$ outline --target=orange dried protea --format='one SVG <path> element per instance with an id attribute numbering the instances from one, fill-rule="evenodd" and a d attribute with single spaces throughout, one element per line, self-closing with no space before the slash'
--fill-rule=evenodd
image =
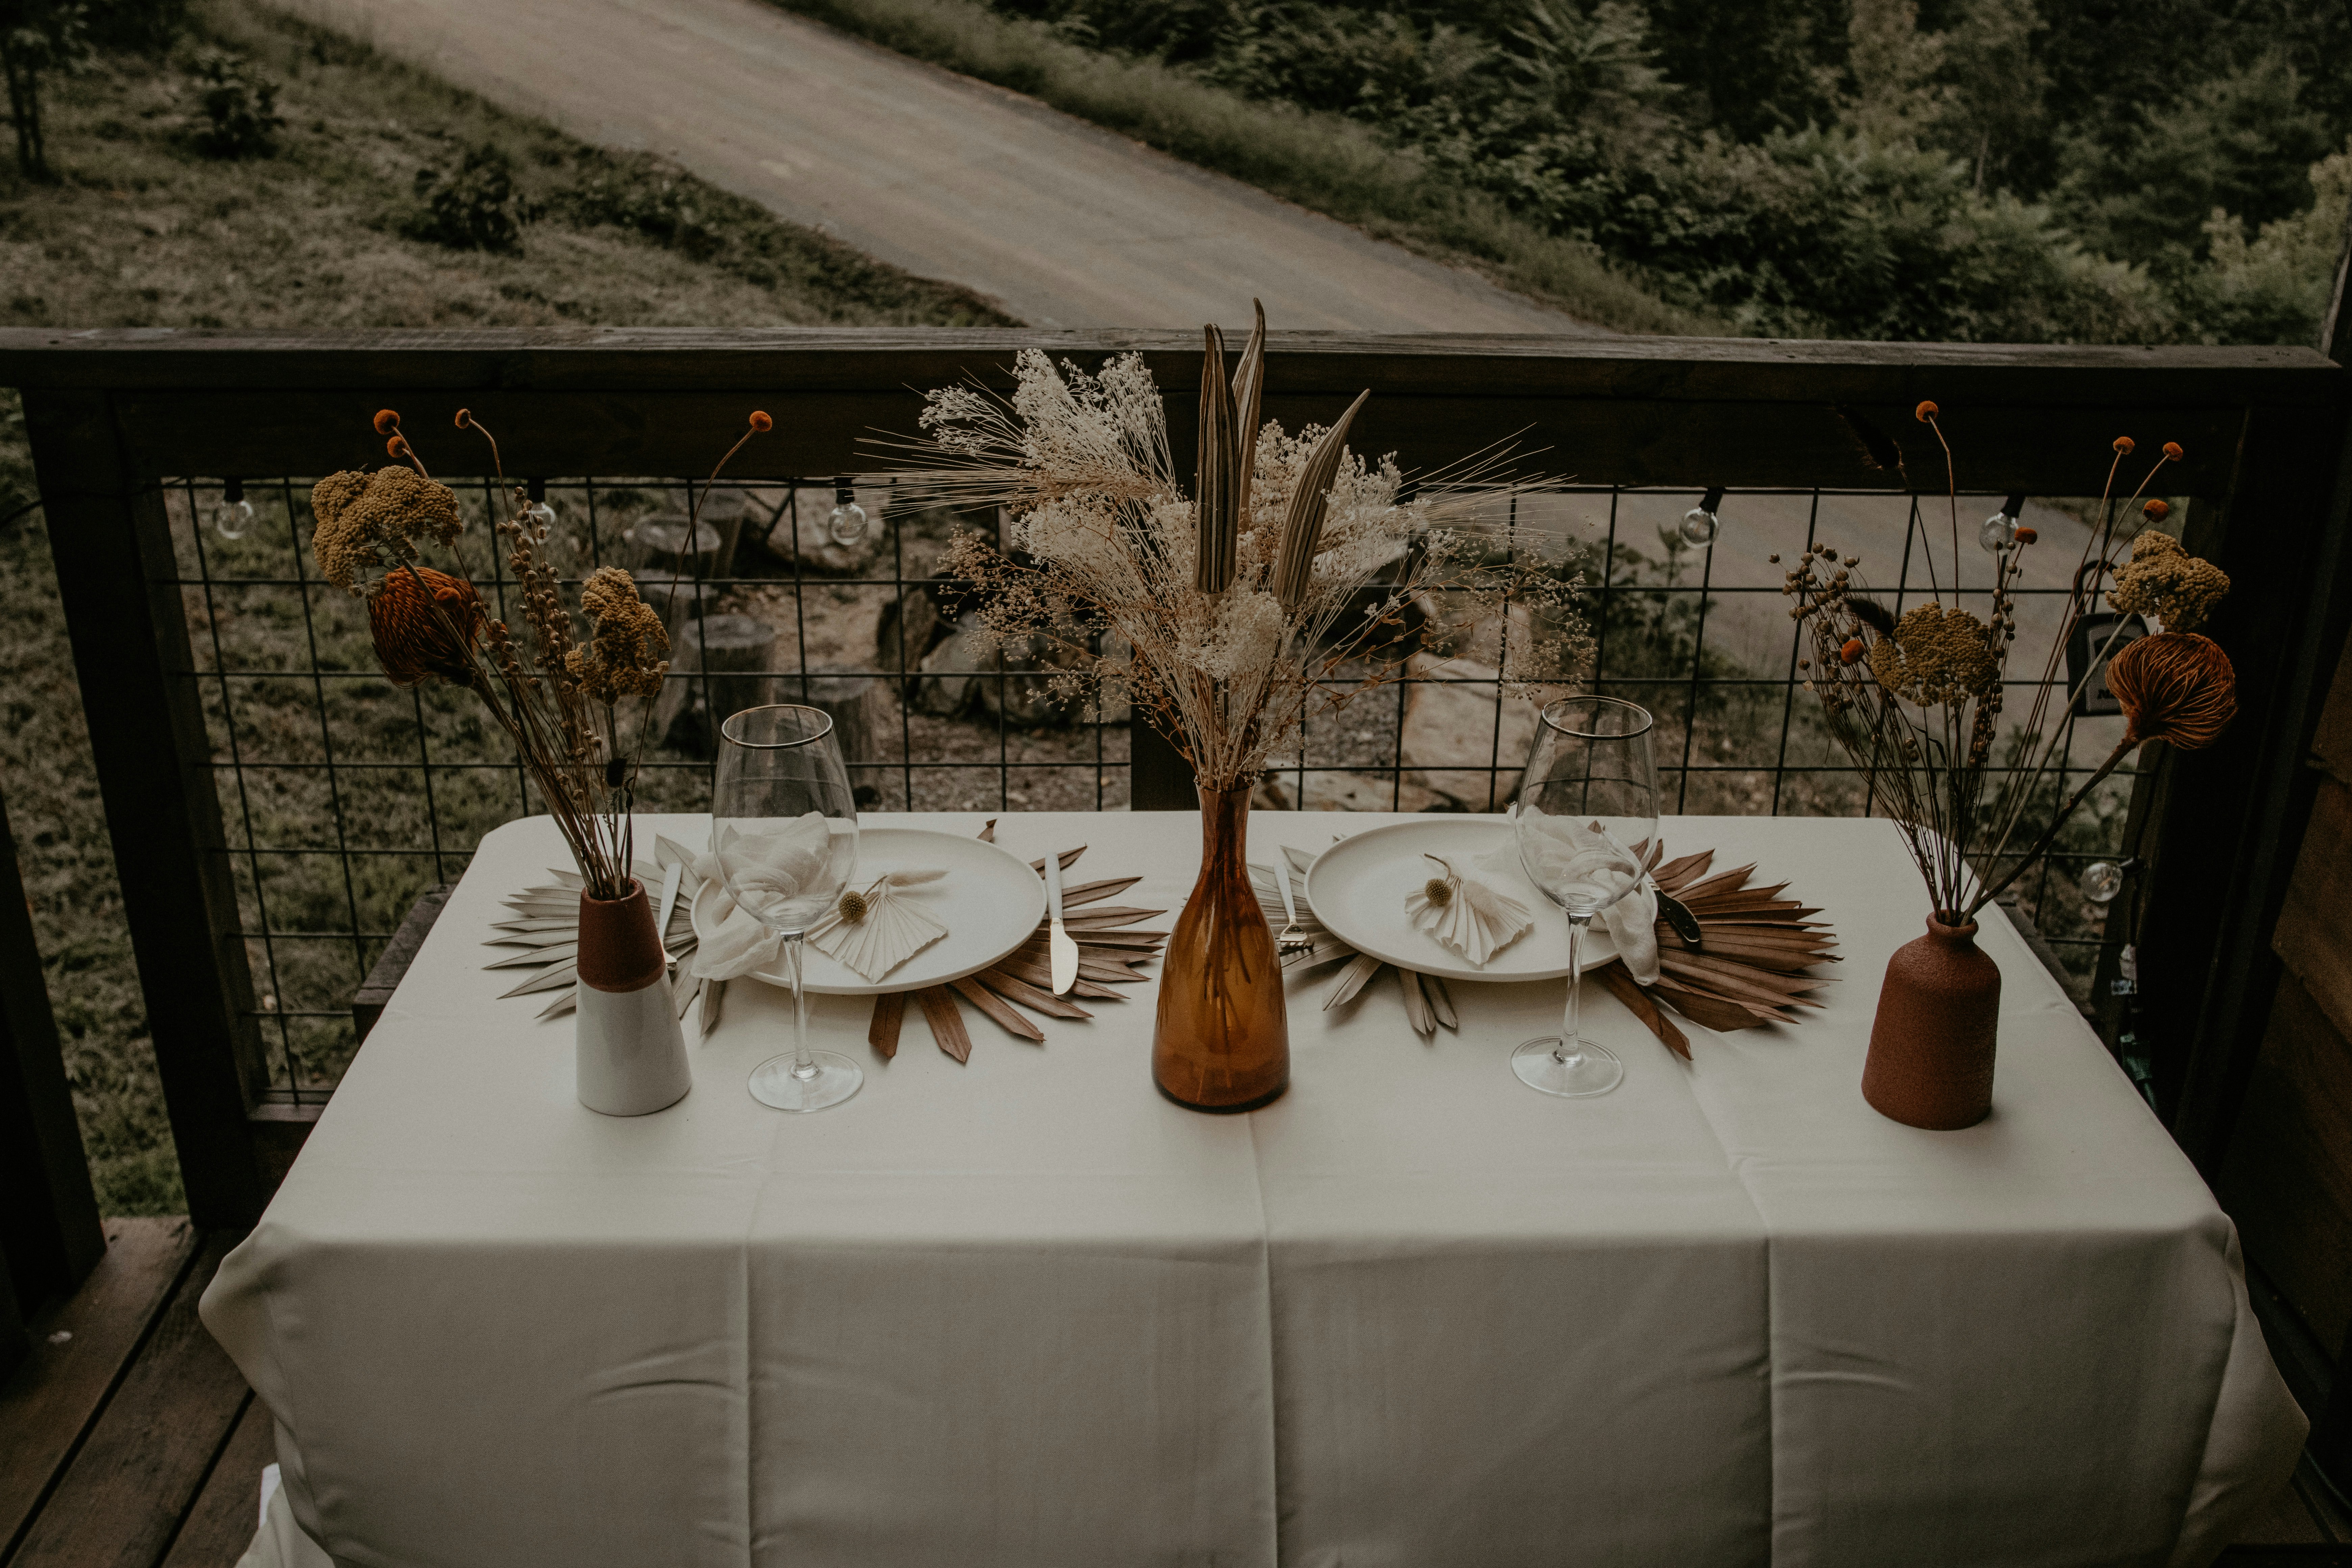
<path id="1" fill-rule="evenodd" d="M 473 655 L 484 628 L 487 613 L 476 590 L 469 582 L 426 567 L 403 568 L 394 570 L 367 603 L 375 651 L 385 675 L 396 686 L 412 687 L 431 679 L 469 687 L 477 678 Z M 425 596 L 427 588 L 440 605 L 437 611 Z"/>
<path id="2" fill-rule="evenodd" d="M 2180 750 L 2200 750 L 2217 741 L 2236 712 L 2234 669 L 2226 653 L 2211 639 L 2195 633 L 2166 632 L 2140 637 L 2116 652 L 2107 666 L 2106 682 L 2127 717 L 2126 744 L 2163 739 Z"/>

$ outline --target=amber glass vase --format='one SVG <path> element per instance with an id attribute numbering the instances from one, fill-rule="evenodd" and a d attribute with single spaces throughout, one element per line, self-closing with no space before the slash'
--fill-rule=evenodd
<path id="1" fill-rule="evenodd" d="M 1287 1086 L 1289 1064 L 1283 977 L 1272 933 L 1251 886 L 1244 856 L 1250 791 L 1245 787 L 1225 792 L 1201 791 L 1202 854 L 1200 875 L 1165 949 L 1153 1050 L 1154 1083 L 1168 1099 L 1197 1110 L 1225 1112 L 1251 1110 L 1276 1099 Z"/>

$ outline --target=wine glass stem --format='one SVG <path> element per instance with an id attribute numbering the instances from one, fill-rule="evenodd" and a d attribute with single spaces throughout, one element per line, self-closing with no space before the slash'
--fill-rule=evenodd
<path id="1" fill-rule="evenodd" d="M 1582 1056 L 1580 1026 L 1580 955 L 1584 936 L 1591 916 L 1570 917 L 1570 970 L 1560 1044 L 1554 1052 L 1555 1059 L 1564 1065 L 1574 1065 Z"/>
<path id="2" fill-rule="evenodd" d="M 792 1075 L 795 1079 L 805 1080 L 817 1077 L 818 1069 L 810 1048 L 805 994 L 803 981 L 803 935 L 792 934 L 784 937 L 782 947 L 793 1001 L 794 1058 Z"/>

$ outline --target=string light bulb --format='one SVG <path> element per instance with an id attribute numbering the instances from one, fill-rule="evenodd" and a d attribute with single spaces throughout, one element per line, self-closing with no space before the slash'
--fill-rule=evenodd
<path id="1" fill-rule="evenodd" d="M 2085 867 L 2079 879 L 2079 885 L 2084 897 L 2094 902 L 2102 905 L 2111 902 L 2118 896 L 2124 884 L 2125 873 L 2121 866 L 2106 861 L 2095 861 Z"/>
<path id="2" fill-rule="evenodd" d="M 856 501 L 854 487 L 845 477 L 835 480 L 835 503 L 827 520 L 826 533 L 835 544 L 842 546 L 855 545 L 866 536 L 869 521 L 867 512 Z"/>
<path id="3" fill-rule="evenodd" d="M 546 481 L 542 479 L 532 479 L 526 481 L 527 504 L 522 514 L 537 530 L 543 531 L 551 530 L 556 520 L 556 512 L 546 498 Z"/>
<path id="4" fill-rule="evenodd" d="M 1979 531 L 1979 545 L 1989 552 L 1997 554 L 2015 542 L 2025 499 L 2022 494 L 2013 494 L 2005 499 L 2000 510 L 1985 521 Z"/>
<path id="5" fill-rule="evenodd" d="M 1725 492 L 1722 487 L 1708 489 L 1699 505 L 1685 512 L 1681 519 L 1678 531 L 1683 543 L 1696 549 L 1706 549 L 1714 542 L 1720 531 L 1719 510 Z"/>
<path id="6" fill-rule="evenodd" d="M 255 521 L 255 508 L 245 499 L 241 479 L 231 478 L 224 481 L 221 499 L 212 514 L 213 528 L 221 538 L 233 541 L 244 537 Z"/>

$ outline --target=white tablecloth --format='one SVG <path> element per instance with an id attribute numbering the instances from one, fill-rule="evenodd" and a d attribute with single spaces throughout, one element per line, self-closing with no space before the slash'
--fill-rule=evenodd
<path id="1" fill-rule="evenodd" d="M 274 1413 L 291 1517 L 340 1563 L 421 1565 L 1251 1565 L 2155 1563 L 2202 1562 L 2287 1474 L 2304 1431 L 2249 1314 L 2231 1224 L 2057 987 L 1998 917 L 1982 939 L 2005 974 L 1995 1112 L 1969 1131 L 1924 1133 L 1879 1118 L 1857 1089 L 1878 978 L 1890 951 L 1923 929 L 1922 888 L 1885 822 L 1690 817 L 1665 829 L 1675 852 L 1715 845 L 1720 868 L 1753 859 L 1835 921 L 1845 960 L 1825 1016 L 1801 1028 L 1695 1036 L 1695 1064 L 1673 1058 L 1598 986 L 1587 987 L 1587 1026 L 1627 1059 L 1618 1091 L 1575 1102 L 1527 1091 L 1506 1059 L 1517 1042 L 1557 1026 L 1559 986 L 1454 986 L 1463 1029 L 1423 1044 L 1388 980 L 1345 1015 L 1321 1011 L 1328 977 L 1291 982 L 1292 1089 L 1241 1118 L 1188 1113 L 1150 1089 L 1151 987 L 1030 1046 L 975 1016 L 970 1065 L 942 1057 L 913 1008 L 895 1062 L 863 1046 L 869 1002 L 817 998 L 814 1026 L 868 1062 L 866 1087 L 845 1107 L 801 1118 L 759 1106 L 743 1081 L 784 1037 L 782 995 L 739 981 L 685 1102 L 642 1120 L 604 1119 L 573 1100 L 571 1022 L 537 1023 L 480 945 L 499 898 L 562 860 L 543 819 L 501 828 L 484 846 L 266 1215 L 205 1294 L 203 1315 Z M 1198 862 L 1195 816 L 1009 816 L 998 839 L 1024 858 L 1088 840 L 1079 879 L 1142 872 L 1139 900 L 1179 909 Z M 1259 814 L 1251 846 L 1314 847 L 1385 817 Z M 979 816 L 876 817 L 970 834 Z"/>

